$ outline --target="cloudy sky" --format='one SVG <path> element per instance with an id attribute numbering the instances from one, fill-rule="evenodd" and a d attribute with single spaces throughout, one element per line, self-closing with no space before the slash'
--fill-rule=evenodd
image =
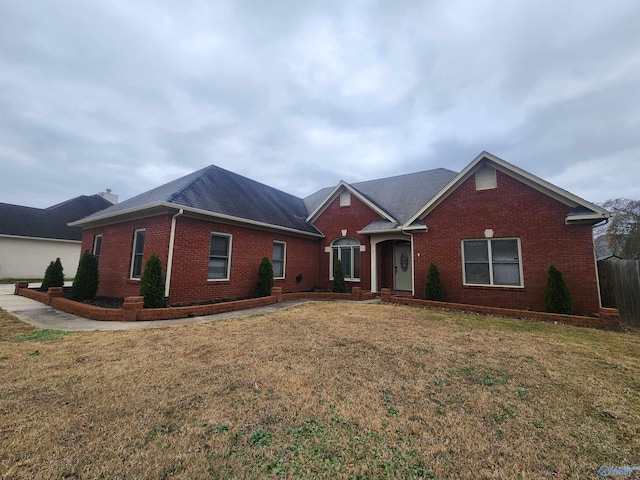
<path id="1" fill-rule="evenodd" d="M 442 167 L 460 171 L 484 149 L 594 203 L 617 197 L 640 198 L 640 2 L 636 0 L 571 0 L 315 1 L 0 0 L 0 201 L 43 208 L 75 196 L 112 189 L 122 200 L 212 163 L 302 197 L 342 179 L 352 182 Z"/>

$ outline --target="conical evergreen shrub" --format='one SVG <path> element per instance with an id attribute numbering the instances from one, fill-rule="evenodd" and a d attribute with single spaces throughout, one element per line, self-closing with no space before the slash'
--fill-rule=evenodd
<path id="1" fill-rule="evenodd" d="M 47 292 L 50 287 L 64 287 L 64 278 L 63 267 L 59 257 L 55 261 L 51 261 L 45 272 L 44 278 L 41 286 L 39 290 Z"/>
<path id="2" fill-rule="evenodd" d="M 547 284 L 545 292 L 545 306 L 547 311 L 552 313 L 571 314 L 572 312 L 572 302 L 570 293 L 568 287 L 564 278 L 560 271 L 553 265 L 550 265 L 548 272 Z"/>
<path id="3" fill-rule="evenodd" d="M 144 271 L 140 283 L 140 295 L 144 297 L 144 308 L 161 308 L 165 306 L 164 288 L 165 288 L 163 269 L 161 261 L 157 254 L 153 253 L 150 257 L 145 265 Z"/>
<path id="4" fill-rule="evenodd" d="M 443 290 L 439 272 L 435 264 L 430 263 L 426 279 L 425 288 L 425 295 L 424 297 L 426 300 L 441 301 L 443 300 Z"/>
<path id="5" fill-rule="evenodd" d="M 339 293 L 346 293 L 346 287 L 344 277 L 344 273 L 342 263 L 340 260 L 338 260 L 334 271 L 334 279 L 332 283 L 332 292 Z"/>
<path id="6" fill-rule="evenodd" d="M 258 281 L 256 291 L 258 297 L 270 296 L 271 292 L 274 282 L 274 278 L 273 267 L 269 259 L 266 256 L 262 258 L 259 268 L 258 275 Z"/>
<path id="7" fill-rule="evenodd" d="M 87 250 L 80 259 L 76 275 L 73 282 L 71 292 L 71 298 L 77 301 L 81 301 L 94 298 L 97 292 L 99 280 L 98 265 L 98 258 L 92 254 Z"/>

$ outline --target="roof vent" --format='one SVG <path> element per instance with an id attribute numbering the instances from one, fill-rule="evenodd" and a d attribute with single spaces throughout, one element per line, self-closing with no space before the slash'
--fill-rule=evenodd
<path id="1" fill-rule="evenodd" d="M 482 190 L 495 189 L 497 186 L 496 171 L 492 168 L 485 165 L 480 168 L 475 174 L 476 190 Z"/>

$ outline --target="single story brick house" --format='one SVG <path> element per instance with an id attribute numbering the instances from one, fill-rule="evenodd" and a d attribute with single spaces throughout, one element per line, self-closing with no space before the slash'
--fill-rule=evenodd
<path id="1" fill-rule="evenodd" d="M 429 265 L 433 263 L 439 268 L 446 301 L 543 311 L 547 271 L 552 263 L 563 273 L 573 297 L 575 314 L 594 314 L 601 308 L 591 226 L 609 218 L 609 212 L 484 151 L 461 172 L 439 169 L 350 184 L 344 181 L 302 199 L 212 165 L 70 224 L 84 228 L 82 249 L 99 254 L 100 295 L 119 297 L 138 295 L 143 266 L 152 252 L 159 255 L 166 269 L 166 296 L 172 305 L 251 296 L 255 289 L 259 264 L 264 255 L 272 260 L 276 285 L 288 292 L 330 288 L 337 259 L 342 259 L 347 285 L 373 291 L 389 288 L 421 298 Z"/>

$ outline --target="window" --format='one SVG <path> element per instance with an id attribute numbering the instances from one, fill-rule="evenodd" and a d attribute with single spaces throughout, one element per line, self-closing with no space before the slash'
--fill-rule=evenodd
<path id="1" fill-rule="evenodd" d="M 133 250 L 131 272 L 131 279 L 140 279 L 142 271 L 142 263 L 144 247 L 145 235 L 145 229 L 134 230 L 134 237 Z"/>
<path id="2" fill-rule="evenodd" d="M 99 259 L 101 249 L 102 235 L 97 235 L 94 237 L 93 254 L 98 261 Z"/>
<path id="3" fill-rule="evenodd" d="M 208 272 L 208 280 L 229 280 L 231 243 L 231 236 L 229 235 L 217 233 L 211 233 L 210 251 L 209 255 Z"/>
<path id="4" fill-rule="evenodd" d="M 330 280 L 333 280 L 333 276 L 338 260 L 341 260 L 343 268 L 345 280 L 360 281 L 360 243 L 355 239 L 346 237 L 342 237 L 334 241 L 331 246 L 332 252 L 330 266 Z"/>
<path id="5" fill-rule="evenodd" d="M 285 266 L 286 246 L 286 242 L 274 241 L 273 244 L 272 262 L 274 278 L 285 278 Z"/>
<path id="6" fill-rule="evenodd" d="M 470 285 L 510 286 L 523 287 L 520 257 L 520 244 L 519 239 L 484 239 L 480 240 L 462 240 L 464 276 L 464 283 Z"/>

